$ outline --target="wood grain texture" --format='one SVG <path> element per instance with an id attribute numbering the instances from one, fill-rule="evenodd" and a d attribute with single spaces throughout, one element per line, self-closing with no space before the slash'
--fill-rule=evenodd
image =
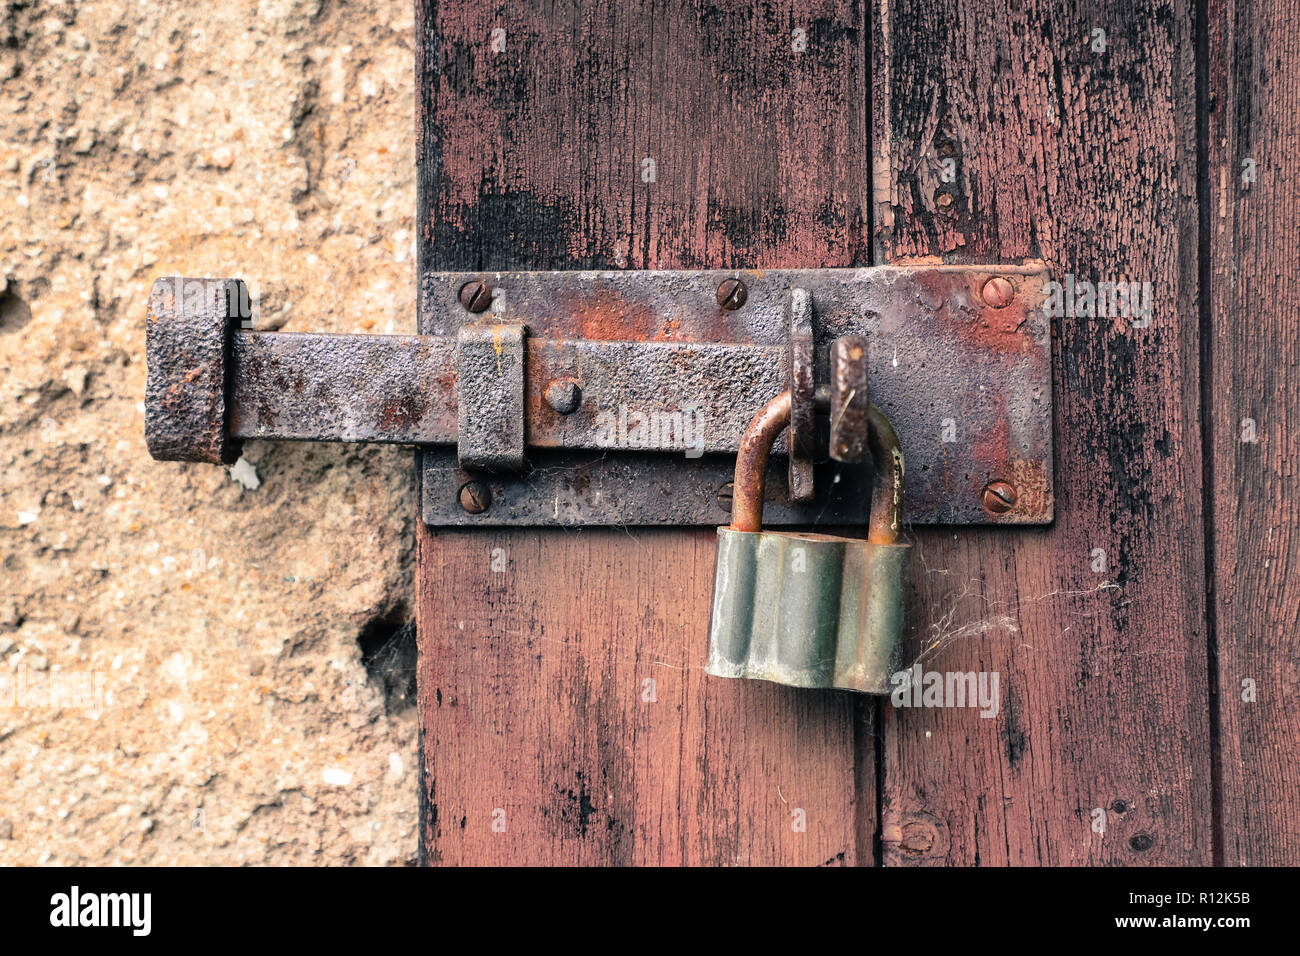
<path id="1" fill-rule="evenodd" d="M 1207 218 L 1210 257 L 1209 432 L 1211 455 L 1215 634 L 1217 639 L 1222 791 L 1223 861 L 1228 864 L 1300 864 L 1300 532 L 1300 515 L 1295 492 L 1300 440 L 1294 425 L 1300 412 L 1300 232 L 1295 215 L 1300 185 L 1293 168 L 1300 154 L 1300 26 L 1293 4 L 1279 2 L 1215 3 L 1209 3 Z"/>
<path id="2" fill-rule="evenodd" d="M 926 0 L 883 3 L 873 29 L 874 237 L 880 262 L 935 257 L 960 263 L 1045 259 L 1055 279 L 1151 281 L 1153 313 L 1149 328 L 1136 328 L 1125 318 L 1058 318 L 1054 328 L 1056 523 L 1050 530 L 917 533 L 912 640 L 931 671 L 998 671 L 1001 701 L 996 719 L 981 719 L 974 710 L 883 709 L 882 853 L 886 864 L 1186 864 L 1211 862 L 1212 814 L 1198 384 L 1195 40 L 1189 7 L 1137 0 L 1120 10 L 1103 3 Z M 1105 52 L 1089 48 L 1095 27 L 1106 30 Z M 955 182 L 942 181 L 945 158 L 955 159 Z"/>
<path id="3" fill-rule="evenodd" d="M 713 531 L 598 530 L 443 533 L 420 528 L 420 705 L 424 770 L 422 856 L 433 863 L 751 863 L 852 864 L 871 860 L 874 820 L 874 756 L 855 766 L 855 736 L 871 737 L 871 717 L 848 695 L 710 678 L 703 674 L 715 547 Z M 864 13 L 854 3 L 824 2 L 799 6 L 680 2 L 493 4 L 458 0 L 419 6 L 421 264 L 426 269 L 504 269 L 848 266 L 866 260 L 869 247 Z M 794 29 L 806 32 L 807 51 L 793 50 Z M 803 810 L 807 830 L 796 830 L 794 810 Z"/>

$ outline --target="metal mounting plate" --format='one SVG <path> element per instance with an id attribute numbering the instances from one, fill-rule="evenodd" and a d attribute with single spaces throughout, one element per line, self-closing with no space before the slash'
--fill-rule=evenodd
<path id="1" fill-rule="evenodd" d="M 927 266 L 848 269 L 658 272 L 425 273 L 420 296 L 420 333 L 454 337 L 467 324 L 524 324 L 533 338 L 641 343 L 721 343 L 788 348 L 790 289 L 802 288 L 811 293 L 816 380 L 827 382 L 830 341 L 845 334 L 869 336 L 871 400 L 893 421 L 906 457 L 905 516 L 910 524 L 1045 524 L 1053 519 L 1050 321 L 1042 311 L 1047 274 L 1041 263 L 1018 266 Z M 646 383 L 623 382 L 607 368 L 585 377 L 581 348 L 549 354 L 545 376 L 530 374 L 526 398 L 530 432 L 562 432 L 570 420 L 586 429 L 608 422 L 614 448 L 580 452 L 531 450 L 530 469 L 518 474 L 466 471 L 452 447 L 423 450 L 423 520 L 434 526 L 716 525 L 728 519 L 718 494 L 732 479 L 734 456 L 639 450 L 671 422 L 697 428 L 705 452 L 711 447 L 709 410 L 728 394 L 773 396 L 787 385 L 767 365 L 722 367 L 716 381 L 699 381 L 700 394 L 682 402 L 680 390 L 648 401 Z M 830 462 L 824 448 L 818 450 L 813 501 L 788 503 L 785 458 L 778 458 L 770 471 L 766 525 L 865 524 L 869 466 Z M 569 420 L 544 400 L 545 380 L 571 376 L 582 388 L 582 404 Z M 481 514 L 467 514 L 459 502 L 458 489 L 471 478 L 489 485 L 493 504 Z M 998 479 L 1015 489 L 1016 505 L 1005 514 L 992 514 L 983 506 L 983 488 Z M 487 313 L 474 316 L 461 305 L 458 292 L 469 281 L 485 281 L 493 291 Z M 727 278 L 740 278 L 748 289 L 745 305 L 732 311 L 718 306 L 717 287 Z M 1011 283 L 1010 301 L 1000 308 L 983 301 L 984 286 L 997 276 Z"/>

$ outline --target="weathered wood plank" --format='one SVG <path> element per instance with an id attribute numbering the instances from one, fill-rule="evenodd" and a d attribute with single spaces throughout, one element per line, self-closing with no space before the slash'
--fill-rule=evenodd
<path id="1" fill-rule="evenodd" d="M 423 853 L 439 863 L 855 863 L 870 860 L 874 818 L 874 757 L 855 767 L 855 734 L 870 738 L 872 726 L 850 697 L 703 676 L 715 544 L 712 531 L 639 531 L 432 533 L 420 528 L 420 704 L 425 772 Z M 500 269 L 844 266 L 865 260 L 869 248 L 864 14 L 856 3 L 830 2 L 759 8 L 744 2 L 550 3 L 538 8 L 429 0 L 420 4 L 421 265 L 429 269 Z"/>
<path id="2" fill-rule="evenodd" d="M 1001 676 L 997 718 L 981 719 L 973 709 L 885 710 L 881 824 L 885 863 L 1019 864 L 1208 863 L 1211 858 L 1211 798 L 1198 386 L 1195 39 L 1189 7 L 1137 0 L 1120 10 L 1102 2 L 883 2 L 873 29 L 874 234 L 880 262 L 932 256 L 965 263 L 1045 259 L 1056 279 L 1148 281 L 1152 287 L 1151 325 L 1140 328 L 1124 317 L 1060 317 L 1055 322 L 1056 524 L 1047 531 L 916 534 L 914 638 L 931 671 L 995 671 Z M 954 182 L 944 182 L 944 159 L 953 159 Z M 1105 30 L 1105 50 L 1095 49 L 1094 29 Z"/>
<path id="3" fill-rule="evenodd" d="M 1300 24 L 1293 5 L 1279 2 L 1214 3 L 1208 17 L 1209 94 L 1206 217 L 1211 255 L 1207 391 L 1212 489 L 1209 515 L 1215 529 L 1212 551 L 1220 717 L 1223 863 L 1241 865 L 1300 864 L 1300 517 L 1295 490 L 1300 437 L 1293 424 L 1300 415 L 1300 232 L 1295 215 L 1300 189 L 1293 167 L 1300 154 Z"/>

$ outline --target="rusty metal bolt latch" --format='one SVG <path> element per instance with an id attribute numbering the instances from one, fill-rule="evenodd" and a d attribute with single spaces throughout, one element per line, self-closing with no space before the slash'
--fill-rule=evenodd
<path id="1" fill-rule="evenodd" d="M 242 280 L 171 277 L 155 282 L 147 319 L 146 440 L 154 458 L 231 464 L 249 439 L 404 443 L 422 453 L 423 520 L 434 526 L 714 524 L 753 410 L 786 393 L 789 424 L 773 453 L 784 461 L 780 493 L 767 509 L 768 525 L 801 523 L 866 524 L 871 477 L 864 465 L 871 403 L 888 412 L 917 465 L 908 476 L 909 518 L 920 523 L 1041 523 L 1052 520 L 1050 325 L 1041 313 L 1046 275 L 1041 265 L 984 267 L 936 266 L 722 272 L 426 273 L 422 278 L 419 335 L 336 335 L 257 331 Z"/>

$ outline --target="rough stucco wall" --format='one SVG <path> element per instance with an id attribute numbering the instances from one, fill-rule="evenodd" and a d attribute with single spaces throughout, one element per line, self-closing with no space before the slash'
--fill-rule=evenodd
<path id="1" fill-rule="evenodd" d="M 222 467 L 153 462 L 143 442 L 144 318 L 148 287 L 161 274 L 242 276 L 258 297 L 258 325 L 298 331 L 411 332 L 415 325 L 412 0 L 232 0 L 203 4 L 150 0 L 31 0 L 0 4 L 0 647 L 0 674 L 14 678 L 0 698 L 0 863 L 405 863 L 415 858 L 417 771 L 413 701 L 404 699 L 412 644 L 408 628 L 415 502 L 410 451 L 317 445 L 246 445 L 261 486 L 247 489 Z M 85 673 L 101 682 L 103 706 L 42 706 L 33 682 Z M 369 668 L 361 654 L 397 632 Z"/>

